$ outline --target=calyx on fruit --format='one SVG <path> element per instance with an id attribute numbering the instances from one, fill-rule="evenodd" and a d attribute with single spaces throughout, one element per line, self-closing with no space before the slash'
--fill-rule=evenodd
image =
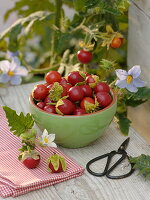
<path id="1" fill-rule="evenodd" d="M 96 98 L 95 99 L 95 104 L 91 103 L 87 101 L 85 101 L 84 105 L 86 113 L 91 113 L 95 112 L 99 110 L 99 104 Z"/>
<path id="2" fill-rule="evenodd" d="M 29 150 L 27 151 L 21 152 L 18 158 L 19 160 L 23 161 L 27 159 L 28 158 L 33 158 L 34 160 L 38 160 L 39 158 L 39 153 L 35 150 Z"/>
<path id="3" fill-rule="evenodd" d="M 47 159 L 48 167 L 48 171 L 52 173 L 57 173 L 66 171 L 67 167 L 66 163 L 65 158 L 57 154 L 55 154 L 51 156 Z"/>
<path id="4" fill-rule="evenodd" d="M 63 94 L 63 87 L 57 82 L 55 82 L 50 90 L 49 98 L 53 101 L 58 101 L 61 97 L 62 92 Z"/>
<path id="5" fill-rule="evenodd" d="M 94 88 L 100 81 L 99 77 L 96 75 L 91 75 L 95 82 L 91 83 L 89 83 L 89 86 L 92 88 Z"/>

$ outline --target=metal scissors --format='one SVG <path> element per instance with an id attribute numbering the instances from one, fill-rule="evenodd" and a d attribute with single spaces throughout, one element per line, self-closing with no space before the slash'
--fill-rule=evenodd
<path id="1" fill-rule="evenodd" d="M 121 145 L 118 149 L 117 151 L 112 151 L 109 153 L 107 153 L 103 155 L 97 157 L 89 161 L 86 166 L 87 171 L 91 174 L 95 176 L 100 177 L 106 175 L 107 178 L 114 179 L 121 179 L 129 176 L 134 172 L 133 165 L 134 164 L 130 163 L 131 167 L 130 171 L 127 173 L 123 175 L 116 176 L 112 176 L 110 175 L 113 170 L 125 159 L 127 158 L 129 161 L 129 157 L 126 151 L 126 149 L 128 145 L 130 138 L 127 138 Z M 90 169 L 90 165 L 99 160 L 104 158 L 107 157 L 107 160 L 106 165 L 103 172 L 102 173 L 98 173 L 93 171 Z M 122 155 L 117 161 L 114 165 L 109 168 L 110 163 L 112 159 L 116 154 Z"/>

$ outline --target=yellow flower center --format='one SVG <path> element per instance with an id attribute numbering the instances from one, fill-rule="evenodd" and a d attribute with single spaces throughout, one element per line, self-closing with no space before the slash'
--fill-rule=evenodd
<path id="1" fill-rule="evenodd" d="M 12 77 L 13 75 L 14 77 L 14 72 L 12 71 L 8 71 L 8 75 Z"/>
<path id="2" fill-rule="evenodd" d="M 44 142 L 47 143 L 49 142 L 47 141 L 49 141 L 47 137 L 44 137 Z"/>
<path id="3" fill-rule="evenodd" d="M 133 79 L 132 75 L 128 75 L 126 80 L 128 85 L 129 84 L 131 83 Z"/>

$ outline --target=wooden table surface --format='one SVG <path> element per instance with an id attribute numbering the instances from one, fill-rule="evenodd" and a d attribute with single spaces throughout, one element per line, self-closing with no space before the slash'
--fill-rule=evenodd
<path id="1" fill-rule="evenodd" d="M 138 175 L 138 171 L 136 171 L 129 177 L 124 179 L 116 180 L 112 180 L 105 177 L 95 177 L 91 175 L 85 170 L 84 175 L 49 187 L 31 192 L 27 194 L 20 196 L 15 199 L 20 200 L 150 200 L 150 181 L 145 179 L 140 175 Z M 120 145 L 127 137 L 121 135 L 117 127 L 116 123 L 113 122 L 102 137 L 90 145 L 86 147 L 77 149 L 68 149 L 59 147 L 62 151 L 73 159 L 85 168 L 87 162 L 91 159 L 102 154 L 109 152 L 112 150 L 117 150 Z M 18 86 L 5 88 L 0 88 L 0 105 L 6 105 L 10 107 L 20 113 L 22 111 L 25 113 L 29 112 L 28 103 L 28 97 L 35 83 L 31 83 L 33 84 L 29 84 Z M 147 142 L 142 139 L 131 127 L 130 129 L 130 141 L 129 145 L 127 149 L 128 154 L 132 156 L 137 156 L 143 153 L 146 154 L 150 154 L 150 147 Z M 127 165 L 125 161 L 118 170 L 120 173 L 127 169 Z M 98 162 L 94 169 L 100 170 L 102 166 L 102 162 Z M 13 199 L 15 198 L 5 198 L 7 199 Z M 2 199 L 0 196 L 0 200 Z"/>

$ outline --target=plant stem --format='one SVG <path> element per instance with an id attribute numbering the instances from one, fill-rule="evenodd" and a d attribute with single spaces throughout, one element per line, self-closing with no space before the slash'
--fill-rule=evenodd
<path id="1" fill-rule="evenodd" d="M 56 4 L 55 19 L 54 25 L 59 29 L 60 27 L 61 11 L 62 7 L 62 0 L 55 0 Z M 50 65 L 51 67 L 54 62 L 54 58 L 55 56 L 54 57 L 55 52 L 54 51 L 57 37 L 56 39 L 56 32 L 54 29 L 53 32 L 51 43 L 51 50 L 50 61 Z"/>

